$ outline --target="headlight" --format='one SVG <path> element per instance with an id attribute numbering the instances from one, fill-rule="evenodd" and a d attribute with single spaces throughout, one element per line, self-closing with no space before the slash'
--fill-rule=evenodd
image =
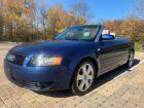
<path id="1" fill-rule="evenodd" d="M 11 54 L 7 54 L 5 58 L 7 60 L 11 62 L 14 62 L 16 58 L 15 55 Z"/>
<path id="2" fill-rule="evenodd" d="M 39 55 L 32 57 L 32 59 L 30 61 L 29 66 L 39 66 L 37 67 L 44 66 L 55 66 L 60 65 L 62 61 L 62 57 L 54 57 L 43 55 Z"/>

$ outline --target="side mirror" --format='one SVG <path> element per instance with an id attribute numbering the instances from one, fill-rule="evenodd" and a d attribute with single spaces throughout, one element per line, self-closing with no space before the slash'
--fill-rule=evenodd
<path id="1" fill-rule="evenodd" d="M 116 38 L 112 35 L 110 34 L 109 34 L 105 34 L 101 36 L 100 40 L 112 40 Z"/>

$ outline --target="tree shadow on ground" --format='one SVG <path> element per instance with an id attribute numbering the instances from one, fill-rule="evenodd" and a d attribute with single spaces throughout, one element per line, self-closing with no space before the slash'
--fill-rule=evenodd
<path id="1" fill-rule="evenodd" d="M 89 93 L 102 85 L 108 82 L 109 81 L 110 81 L 117 77 L 123 73 L 127 72 L 131 72 L 132 71 L 125 66 L 120 66 L 120 67 L 109 72 L 99 77 L 95 80 L 95 86 L 94 84 L 93 88 Z M 38 93 L 41 95 L 43 95 L 53 97 L 61 98 L 65 98 L 73 96 L 75 96 L 70 90 L 67 90 L 63 91 L 58 91 L 44 92 Z M 140 62 L 140 60 L 139 59 L 135 59 L 134 64 L 134 66 L 138 65 Z"/>

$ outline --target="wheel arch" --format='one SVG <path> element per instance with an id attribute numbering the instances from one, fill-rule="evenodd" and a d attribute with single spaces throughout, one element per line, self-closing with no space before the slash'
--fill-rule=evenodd
<path id="1" fill-rule="evenodd" d="M 134 55 L 135 53 L 135 43 L 133 42 L 131 42 L 129 48 L 129 52 L 133 51 Z"/>
<path id="2" fill-rule="evenodd" d="M 70 81 L 69 87 L 70 86 L 71 88 L 72 82 L 73 80 L 75 75 L 75 71 L 76 71 L 79 65 L 85 61 L 89 60 L 90 61 L 94 64 L 96 72 L 96 76 L 95 77 L 99 76 L 98 75 L 99 70 L 100 68 L 99 69 L 99 64 L 96 58 L 89 56 L 82 58 L 75 67 L 72 77 Z"/>
<path id="3" fill-rule="evenodd" d="M 133 48 L 131 48 L 131 50 L 134 54 L 135 53 L 135 49 Z"/>
<path id="4" fill-rule="evenodd" d="M 135 56 L 135 48 L 131 47 L 130 49 L 129 47 L 129 56 L 131 52 L 133 52 Z"/>

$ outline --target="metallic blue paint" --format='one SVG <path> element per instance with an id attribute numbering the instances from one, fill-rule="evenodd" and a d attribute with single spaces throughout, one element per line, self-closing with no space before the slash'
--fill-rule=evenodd
<path id="1" fill-rule="evenodd" d="M 116 40 L 111 42 L 110 40 L 106 41 L 102 41 L 97 38 L 100 38 L 103 27 L 101 25 L 94 41 L 86 41 L 80 40 L 82 41 L 74 40 L 58 40 L 39 42 L 38 43 L 24 44 L 18 46 L 10 50 L 9 53 L 20 54 L 24 55 L 26 57 L 23 64 L 22 65 L 18 65 L 8 62 L 5 58 L 4 63 L 4 67 L 5 73 L 9 80 L 10 80 L 15 83 L 19 83 L 33 90 L 52 90 L 63 89 L 67 89 L 70 87 L 70 83 L 76 68 L 79 63 L 84 59 L 88 57 L 94 60 L 97 64 L 98 70 L 97 74 L 98 76 L 104 73 L 107 68 L 107 71 L 117 67 L 111 64 L 114 59 L 113 64 L 115 64 L 114 60 L 115 61 L 117 62 L 117 57 L 118 57 L 126 62 L 127 60 L 128 52 L 130 45 L 131 44 L 129 40 L 124 38 L 120 39 L 116 39 Z M 32 67 L 28 66 L 28 64 L 32 57 L 37 54 L 46 54 L 52 56 L 61 56 L 63 59 L 61 65 L 57 66 L 37 67 Z M 40 82 L 40 89 L 35 89 L 33 86 L 37 86 Z M 31 86 L 28 85 L 32 83 L 35 85 Z M 46 86 L 44 85 L 47 84 Z"/>
<path id="2" fill-rule="evenodd" d="M 86 57 L 91 57 L 96 59 L 95 52 L 95 42 L 79 41 L 74 41 L 64 40 L 66 41 L 59 40 L 61 41 L 55 40 L 57 41 L 48 41 L 39 43 L 31 44 L 21 45 L 12 49 L 9 53 L 20 53 L 27 56 L 22 66 L 17 65 L 10 63 L 9 62 L 5 60 L 4 66 L 5 72 L 7 76 L 11 81 L 13 79 L 10 77 L 14 77 L 14 80 L 18 81 L 29 82 L 54 82 L 54 84 L 52 88 L 59 89 L 65 89 L 69 88 L 70 81 L 72 77 L 74 71 L 76 67 L 81 60 Z M 29 67 L 28 64 L 31 59 L 35 54 L 46 54 L 54 56 L 59 56 L 63 57 L 62 65 L 58 66 L 38 67 Z"/>

